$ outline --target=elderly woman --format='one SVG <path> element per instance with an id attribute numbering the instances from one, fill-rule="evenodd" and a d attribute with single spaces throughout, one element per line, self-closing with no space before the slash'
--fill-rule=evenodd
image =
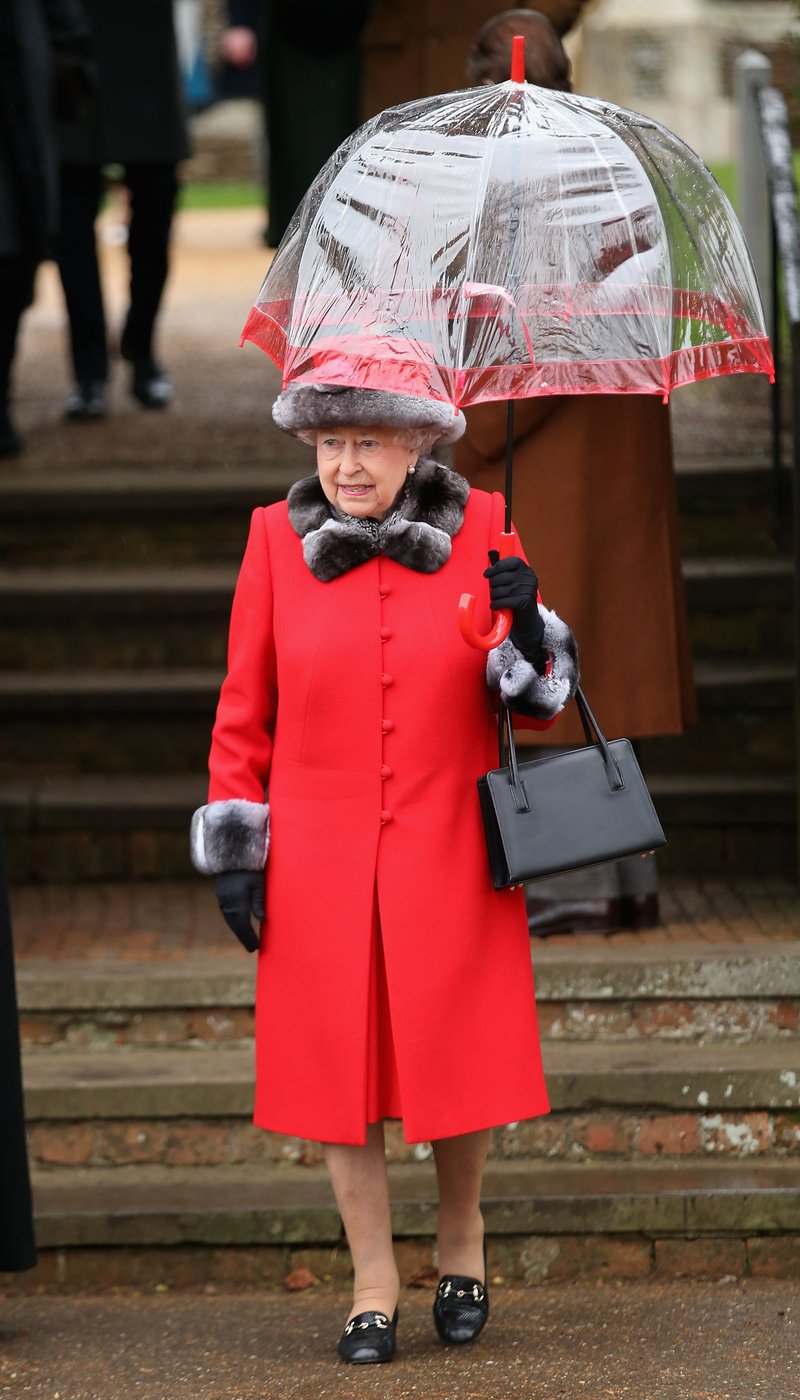
<path id="1" fill-rule="evenodd" d="M 227 673 L 212 736 L 209 801 L 193 817 L 192 856 L 200 872 L 216 875 L 222 914 L 246 947 L 258 947 L 255 1123 L 262 1128 L 321 1141 L 355 1267 L 353 1303 L 338 1349 L 351 1362 L 389 1361 L 394 1354 L 399 1283 L 392 1242 L 382 1120 L 402 1119 L 407 1142 L 432 1141 L 439 1187 L 437 1238 L 441 1278 L 434 1306 L 435 1326 L 445 1343 L 472 1342 L 488 1317 L 481 1184 L 492 1126 L 547 1113 L 523 892 L 492 889 L 476 790 L 477 777 L 498 763 L 493 690 L 534 722 L 552 722 L 578 685 L 576 654 L 570 629 L 537 601 L 536 575 L 519 557 L 489 567 L 491 607 L 513 609 L 512 637 L 487 656 L 463 643 L 455 614 L 461 592 L 479 593 L 487 556 L 503 526 L 503 498 L 471 490 L 464 478 L 420 453 L 462 436 L 464 417 L 445 404 L 378 391 L 303 385 L 284 390 L 272 409 L 277 426 L 317 446 L 317 474 L 293 485 L 286 502 L 255 511 L 233 605 Z M 489 625 L 489 598 L 475 613 L 479 627 Z"/>

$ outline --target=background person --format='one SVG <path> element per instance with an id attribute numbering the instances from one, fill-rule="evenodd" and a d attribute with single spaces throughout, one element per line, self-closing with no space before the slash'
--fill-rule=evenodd
<path id="1" fill-rule="evenodd" d="M 368 0 L 342 0 L 334 5 L 325 0 L 228 0 L 229 27 L 222 36 L 221 51 L 227 62 L 240 68 L 259 62 L 265 106 L 265 122 L 269 161 L 267 183 L 268 226 L 265 240 L 272 246 L 278 245 L 297 207 L 322 167 L 342 142 L 361 124 L 360 106 L 362 73 L 360 38 L 370 5 Z"/>
<path id="2" fill-rule="evenodd" d="M 86 0 L 98 73 L 98 90 L 89 110 L 80 121 L 64 121 L 60 127 L 60 176 L 62 232 L 59 268 L 66 298 L 75 386 L 64 407 L 68 419 L 98 419 L 105 414 L 109 361 L 104 308 L 96 245 L 95 223 L 103 193 L 103 166 L 113 163 L 122 166 L 130 200 L 128 247 L 130 262 L 130 305 L 120 338 L 120 353 L 131 365 L 131 391 L 139 403 L 148 410 L 167 407 L 173 396 L 171 381 L 154 354 L 155 326 L 168 273 L 170 232 L 178 190 L 177 163 L 189 155 L 172 5 L 168 0 Z"/>
<path id="3" fill-rule="evenodd" d="M 57 161 L 55 142 L 55 113 L 79 109 L 91 89 L 92 73 L 88 55 L 88 25 L 76 0 L 8 0 L 0 8 L 0 457 L 16 456 L 23 447 L 10 413 L 11 377 L 21 316 L 32 300 L 35 274 L 39 261 L 55 255 L 58 226 Z"/>
<path id="4" fill-rule="evenodd" d="M 321 1141 L 354 1262 L 353 1306 L 338 1349 L 346 1361 L 377 1363 L 393 1356 L 399 1283 L 392 1242 L 382 1120 L 401 1117 L 408 1142 L 432 1141 L 439 1187 L 437 1329 L 445 1342 L 466 1343 L 478 1336 L 488 1313 L 480 1190 L 492 1126 L 548 1112 L 522 890 L 495 892 L 490 877 L 475 781 L 497 763 L 497 723 L 489 691 L 501 689 L 513 708 L 550 723 L 575 691 L 578 665 L 569 627 L 537 602 L 537 579 L 522 558 L 503 560 L 489 570 L 492 604 L 514 610 L 513 636 L 488 657 L 461 640 L 455 608 L 463 590 L 480 596 L 476 625 L 487 630 L 491 614 L 482 575 L 503 522 L 503 497 L 487 495 L 422 453 L 461 434 L 465 422 L 449 405 L 385 392 L 299 385 L 282 392 L 272 411 L 278 426 L 316 445 L 318 474 L 294 484 L 285 503 L 255 510 L 231 614 L 228 673 L 220 696 L 211 748 L 209 801 L 192 820 L 192 854 L 197 869 L 217 876 L 221 909 L 244 946 L 255 947 L 251 912 L 261 926 L 256 1008 L 256 1126 Z"/>
<path id="5" fill-rule="evenodd" d="M 697 717 L 677 530 L 677 511 L 668 407 L 650 395 L 574 395 L 519 400 L 515 412 L 515 520 L 524 547 L 538 570 L 546 595 L 558 598 L 574 629 L 581 651 L 581 668 L 590 701 L 607 735 L 637 738 L 678 733 Z M 575 872 L 528 886 L 529 925 L 534 933 L 652 927 L 658 922 L 656 858 L 635 856 L 602 868 Z M 467 63 L 473 84 L 504 82 L 510 73 L 511 41 L 516 32 L 525 36 L 527 80 L 563 90 L 569 65 L 557 35 L 545 17 L 524 9 L 499 13 L 480 30 Z M 475 487 L 500 490 L 505 473 L 506 403 L 471 407 L 465 436 L 455 452 L 455 466 Z M 585 743 L 577 714 L 571 712 L 553 733 L 537 736 L 537 743 Z"/>

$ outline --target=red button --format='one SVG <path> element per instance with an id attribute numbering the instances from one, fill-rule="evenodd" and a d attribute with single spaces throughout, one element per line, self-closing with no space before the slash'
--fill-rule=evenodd
<path id="1" fill-rule="evenodd" d="M 381 598 L 385 598 L 390 595 L 391 591 L 389 587 L 384 585 L 380 587 L 379 592 Z"/>
<path id="2" fill-rule="evenodd" d="M 381 684 L 383 688 L 389 688 L 393 683 L 393 677 L 387 673 L 383 673 L 381 677 Z"/>
<path id="3" fill-rule="evenodd" d="M 381 824 L 389 824 L 392 820 L 392 813 L 384 809 L 381 813 Z"/>
<path id="4" fill-rule="evenodd" d="M 391 638 L 392 634 L 392 630 L 386 627 L 382 627 L 380 630 L 380 636 L 382 641 L 385 641 Z"/>
<path id="5" fill-rule="evenodd" d="M 395 725 L 393 721 L 389 719 L 384 719 L 382 722 L 382 732 L 385 734 L 391 733 L 394 729 Z"/>
<path id="6" fill-rule="evenodd" d="M 393 776 L 393 769 L 387 765 L 383 765 L 381 769 L 381 777 L 383 781 L 387 780 Z"/>

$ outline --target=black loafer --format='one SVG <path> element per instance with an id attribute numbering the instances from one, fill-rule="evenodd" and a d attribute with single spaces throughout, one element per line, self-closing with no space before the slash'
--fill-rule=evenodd
<path id="1" fill-rule="evenodd" d="M 463 1345 L 474 1341 L 483 1329 L 489 1314 L 489 1300 L 486 1285 L 473 1278 L 461 1276 L 447 1275 L 440 1280 L 433 1307 L 434 1322 L 438 1333 L 443 1342 L 450 1344 Z"/>
<path id="2" fill-rule="evenodd" d="M 73 390 L 68 396 L 64 405 L 64 416 L 71 421 L 89 421 L 102 419 L 106 414 L 106 387 L 104 381 L 85 381 L 76 384 Z"/>
<path id="3" fill-rule="evenodd" d="M 168 407 L 173 398 L 173 385 L 169 376 L 155 361 L 150 360 L 142 362 L 135 362 L 130 390 L 142 407 L 151 410 L 159 410 Z"/>
<path id="4" fill-rule="evenodd" d="M 385 1313 L 378 1311 L 368 1311 L 357 1315 L 348 1322 L 338 1344 L 338 1353 L 344 1361 L 355 1364 L 371 1364 L 392 1361 L 396 1350 L 396 1331 L 399 1311 L 396 1307 L 391 1321 Z"/>

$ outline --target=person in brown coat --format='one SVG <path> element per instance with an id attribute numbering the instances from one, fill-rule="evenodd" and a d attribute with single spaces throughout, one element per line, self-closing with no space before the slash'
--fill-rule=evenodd
<path id="1" fill-rule="evenodd" d="M 659 399 L 645 395 L 590 395 L 521 400 L 516 404 L 514 518 L 526 553 L 538 573 L 543 598 L 557 596 L 579 643 L 584 688 L 606 734 L 634 739 L 680 733 L 696 712 L 679 550 L 669 410 Z M 658 922 L 656 858 L 636 858 L 528 886 L 530 931 L 542 934 L 586 928 L 647 927 Z M 526 36 L 526 77 L 546 87 L 568 88 L 568 60 L 546 16 L 518 9 L 499 14 L 479 31 L 467 65 L 473 84 L 503 82 L 510 71 L 511 39 L 516 32 Z M 454 465 L 477 489 L 503 490 L 506 429 L 506 403 L 489 403 L 468 410 L 466 433 L 456 450 Z M 570 713 L 554 733 L 535 735 L 537 744 L 584 743 L 577 714 Z"/>

